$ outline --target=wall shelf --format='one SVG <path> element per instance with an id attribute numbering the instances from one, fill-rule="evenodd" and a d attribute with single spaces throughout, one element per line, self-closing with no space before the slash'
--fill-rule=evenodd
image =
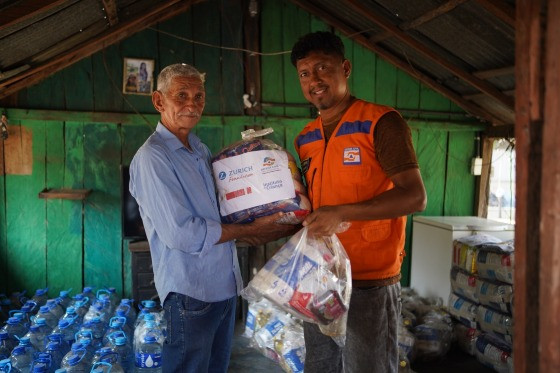
<path id="1" fill-rule="evenodd" d="M 91 189 L 66 189 L 45 189 L 40 192 L 38 196 L 43 199 L 57 199 L 78 200 L 84 200 L 91 193 Z"/>

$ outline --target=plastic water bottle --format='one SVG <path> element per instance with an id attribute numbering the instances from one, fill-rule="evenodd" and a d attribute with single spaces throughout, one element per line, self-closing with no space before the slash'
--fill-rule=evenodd
<path id="1" fill-rule="evenodd" d="M 105 326 L 99 318 L 95 317 L 94 319 L 83 324 L 80 330 L 76 336 L 76 340 L 78 340 L 78 335 L 81 337 L 90 337 L 92 341 L 91 343 L 93 348 L 97 349 L 103 346 L 103 339 L 105 332 Z"/>
<path id="2" fill-rule="evenodd" d="M 72 297 L 70 295 L 71 290 L 72 292 L 72 288 L 69 289 L 60 291 L 58 299 L 60 303 L 59 303 L 65 311 L 72 301 Z"/>
<path id="3" fill-rule="evenodd" d="M 144 337 L 147 331 L 148 323 L 151 323 L 151 325 L 155 325 L 155 316 L 149 312 L 145 312 L 142 310 L 139 315 L 139 318 L 142 317 L 140 322 L 134 330 L 133 343 L 133 350 L 136 351 L 137 347 Z"/>
<path id="4" fill-rule="evenodd" d="M 10 373 L 12 370 L 11 360 L 8 358 L 6 359 L 4 359 L 0 360 L 0 372 L 5 373 Z"/>
<path id="5" fill-rule="evenodd" d="M 162 373 L 162 348 L 156 336 L 148 333 L 139 344 L 135 353 L 135 362 L 136 372 L 141 373 Z"/>
<path id="6" fill-rule="evenodd" d="M 49 306 L 44 305 L 46 306 L 41 306 L 39 311 L 36 317 L 45 319 L 46 324 L 48 325 L 51 330 L 51 331 L 56 327 L 58 323 L 58 319 L 54 314 L 50 312 L 50 310 Z"/>
<path id="7" fill-rule="evenodd" d="M 72 298 L 72 302 L 69 307 L 73 307 L 78 315 L 83 318 L 83 317 L 87 312 L 89 308 L 89 297 L 87 297 L 82 294 L 77 294 Z"/>
<path id="8" fill-rule="evenodd" d="M 48 290 L 48 286 L 47 288 L 41 289 L 37 289 L 34 296 L 30 299 L 37 303 L 38 306 L 41 306 L 45 305 L 48 299 L 48 294 L 47 296 Z"/>
<path id="9" fill-rule="evenodd" d="M 31 365 L 37 352 L 35 348 L 31 344 L 29 338 L 25 337 L 22 337 L 18 346 L 16 346 L 12 352 L 10 357 L 12 364 L 12 368 L 16 370 L 23 373 L 30 372 Z"/>
<path id="10" fill-rule="evenodd" d="M 93 365 L 91 372 L 92 373 L 120 373 L 124 372 L 122 368 L 118 363 L 112 364 L 108 362 L 99 362 Z"/>
<path id="11" fill-rule="evenodd" d="M 96 295 L 93 290 L 93 287 L 86 286 L 85 288 L 84 286 L 82 293 L 84 297 L 88 297 L 91 301 L 92 300 L 96 298 Z"/>
<path id="12" fill-rule="evenodd" d="M 17 344 L 15 340 L 11 339 L 10 340 L 9 334 L 5 331 L 1 331 L 0 334 L 0 360 L 8 359 L 13 349 Z"/>
<path id="13" fill-rule="evenodd" d="M 114 345 L 111 350 L 118 354 L 120 361 L 121 366 L 125 373 L 132 373 L 134 370 L 134 354 L 131 347 L 131 343 L 124 337 L 120 336 L 115 338 L 114 343 L 115 341 Z"/>
<path id="14" fill-rule="evenodd" d="M 81 351 L 71 352 L 71 354 L 67 360 L 63 368 L 65 368 L 68 373 L 76 373 L 89 372 L 89 363 L 85 359 L 86 353 L 85 349 Z"/>
<path id="15" fill-rule="evenodd" d="M 54 314 L 57 320 L 61 318 L 64 314 L 65 313 L 65 309 L 61 306 L 57 300 L 58 299 L 51 299 L 47 300 L 46 306 L 48 306 L 51 313 Z"/>
<path id="16" fill-rule="evenodd" d="M 81 316 L 77 313 L 75 308 L 73 306 L 69 306 L 66 310 L 66 313 L 61 317 L 59 321 L 64 320 L 68 321 L 68 324 L 75 325 L 73 326 L 79 330 L 79 328 L 83 323 L 83 315 Z"/>
<path id="17" fill-rule="evenodd" d="M 108 355 L 115 355 L 110 347 L 103 347 L 98 349 L 97 349 L 94 354 L 92 360 L 92 364 L 94 364 L 101 361 Z"/>
<path id="18" fill-rule="evenodd" d="M 40 353 L 37 358 L 37 359 L 32 362 L 31 368 L 31 372 L 34 373 L 46 373 L 50 372 L 53 366 L 53 364 L 50 355 L 46 353 Z"/>
<path id="19" fill-rule="evenodd" d="M 119 301 L 118 297 L 116 293 L 116 289 L 113 287 L 108 287 L 110 288 L 103 289 L 99 289 L 96 294 L 98 299 L 101 299 L 101 294 L 107 295 L 110 301 L 112 312 L 116 308 L 119 303 Z"/>
<path id="20" fill-rule="evenodd" d="M 11 296 L 10 295 L 10 300 L 14 307 L 15 308 L 20 308 L 25 304 L 28 299 L 26 296 L 26 290 L 22 291 L 24 292 L 13 292 Z"/>
<path id="21" fill-rule="evenodd" d="M 37 312 L 34 312 L 34 308 L 35 306 L 34 302 L 29 301 L 31 302 L 28 302 L 23 306 L 16 312 L 21 313 L 22 322 L 27 329 L 31 324 L 31 317 Z"/>
<path id="22" fill-rule="evenodd" d="M 125 311 L 127 319 L 127 323 L 133 328 L 135 322 L 137 318 L 137 312 L 134 305 L 134 300 L 132 299 L 123 298 L 117 308 L 116 315 L 118 316 L 122 316 L 117 314 L 118 310 L 121 309 Z"/>
<path id="23" fill-rule="evenodd" d="M 89 321 L 96 317 L 100 318 L 104 322 L 108 322 L 109 319 L 112 313 L 110 298 L 107 294 L 100 294 L 100 298 L 96 299 L 90 306 L 88 312 L 84 316 L 84 323 Z"/>
<path id="24" fill-rule="evenodd" d="M 76 325 L 74 325 L 72 320 L 60 320 L 57 326 L 50 335 L 50 340 L 59 340 L 63 344 L 62 349 L 66 352 L 68 351 L 75 340 L 75 336 L 79 329 Z M 60 337 L 53 337 L 58 336 Z"/>
<path id="25" fill-rule="evenodd" d="M 51 370 L 53 370 L 57 368 L 61 365 L 63 357 L 64 357 L 65 353 L 62 349 L 62 345 L 57 341 L 52 341 L 47 344 L 45 352 L 50 356 L 51 364 Z"/>
<path id="26" fill-rule="evenodd" d="M 15 317 L 10 317 L 7 322 L 6 324 L 0 331 L 4 331 L 8 333 L 9 337 L 17 341 L 17 340 L 25 335 L 27 331 L 26 329 L 19 319 Z"/>
<path id="27" fill-rule="evenodd" d="M 75 342 L 72 346 L 71 350 L 63 357 L 62 362 L 60 368 L 66 368 L 69 372 L 71 366 L 73 369 L 77 369 L 81 368 L 87 372 L 94 354 L 87 350 L 89 342 L 86 340 L 82 341 Z M 75 372 L 80 370 L 72 370 Z M 81 364 L 77 367 L 75 366 Z"/>
<path id="28" fill-rule="evenodd" d="M 29 338 L 30 342 L 37 351 L 42 351 L 45 345 L 45 339 L 49 330 L 42 329 L 42 326 L 36 324 L 31 326 L 28 332 L 25 337 Z M 47 327 L 44 324 L 43 327 Z"/>

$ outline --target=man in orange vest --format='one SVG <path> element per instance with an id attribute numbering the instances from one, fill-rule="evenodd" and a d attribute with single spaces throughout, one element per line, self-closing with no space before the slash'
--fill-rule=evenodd
<path id="1" fill-rule="evenodd" d="M 321 372 L 398 372 L 397 326 L 401 308 L 400 293 L 400 270 L 404 254 L 406 215 L 424 210 L 426 203 L 426 195 L 412 143 L 410 130 L 400 114 L 392 108 L 360 100 L 350 94 L 347 80 L 351 72 L 351 62 L 344 57 L 344 47 L 340 37 L 328 32 L 314 32 L 301 37 L 291 51 L 291 62 L 297 69 L 301 88 L 306 99 L 319 110 L 319 117 L 308 124 L 295 139 L 313 210 L 303 223 L 312 235 L 332 235 L 342 222 L 351 222 L 350 229 L 338 235 L 350 258 L 352 269 L 353 287 L 348 317 L 346 345 L 341 348 L 331 338 L 321 334 L 316 325 L 308 323 L 304 325 L 306 352 L 305 373 Z"/>

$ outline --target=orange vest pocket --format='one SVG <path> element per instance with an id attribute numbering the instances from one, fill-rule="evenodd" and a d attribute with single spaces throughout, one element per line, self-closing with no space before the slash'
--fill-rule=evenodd
<path id="1" fill-rule="evenodd" d="M 392 227 L 391 220 L 380 220 L 368 224 L 363 226 L 361 230 L 362 236 L 363 239 L 368 242 L 376 242 L 386 240 L 391 235 Z"/>

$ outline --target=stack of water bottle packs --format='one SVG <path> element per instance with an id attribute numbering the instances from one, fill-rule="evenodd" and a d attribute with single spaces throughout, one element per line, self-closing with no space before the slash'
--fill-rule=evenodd
<path id="1" fill-rule="evenodd" d="M 304 373 L 305 351 L 305 347 L 302 322 L 285 311 L 276 306 L 265 298 L 257 302 L 250 302 L 249 305 L 245 329 L 243 336 L 250 339 L 250 346 L 258 350 L 265 356 L 279 364 L 286 373 Z"/>
<path id="2" fill-rule="evenodd" d="M 0 331 L 0 372 L 36 373 L 67 372 L 133 372 L 156 373 L 162 371 L 162 348 L 166 333 L 166 324 L 161 307 L 155 301 L 147 300 L 140 302 L 140 312 L 136 311 L 133 300 L 123 299 L 119 301 L 114 288 L 99 289 L 95 294 L 91 287 L 84 287 L 83 292 L 71 296 L 71 290 L 61 291 L 58 298 L 48 299 L 48 289 L 38 289 L 32 298 L 27 299 L 24 293 L 15 293 L 10 297 L 0 293 L 1 316 L 4 324 Z"/>
<path id="3" fill-rule="evenodd" d="M 513 282 L 514 248 L 513 241 L 503 242 L 498 238 L 484 234 L 476 234 L 455 240 L 453 244 L 453 265 L 450 276 L 451 284 L 451 293 L 449 297 L 449 312 L 458 322 L 455 327 L 455 334 L 462 349 L 471 355 L 475 355 L 480 362 L 498 372 L 511 373 L 513 369 L 512 347 L 513 341 Z"/>

